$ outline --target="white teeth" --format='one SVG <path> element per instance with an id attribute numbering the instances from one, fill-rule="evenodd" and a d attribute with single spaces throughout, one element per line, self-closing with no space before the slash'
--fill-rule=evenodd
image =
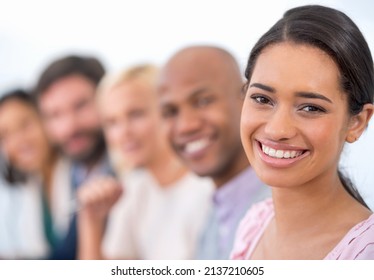
<path id="1" fill-rule="evenodd" d="M 302 151 L 288 150 L 276 150 L 262 144 L 262 151 L 269 156 L 272 157 L 281 159 L 282 158 L 286 158 L 286 159 L 290 158 L 294 158 L 300 156 L 302 153 Z"/>
<path id="2" fill-rule="evenodd" d="M 279 158 L 283 158 L 284 152 L 281 150 L 277 150 L 275 156 L 275 157 Z"/>
<path id="3" fill-rule="evenodd" d="M 203 138 L 205 139 L 201 139 L 187 143 L 185 146 L 185 152 L 190 153 L 194 153 L 199 151 L 203 149 L 208 146 L 209 142 L 209 139 L 207 138 Z"/>
<path id="4" fill-rule="evenodd" d="M 264 153 L 268 154 L 269 152 L 269 150 L 270 148 L 264 145 L 262 145 L 262 149 Z"/>
<path id="5" fill-rule="evenodd" d="M 265 151 L 268 155 L 270 148 L 266 146 L 263 147 L 265 147 Z"/>
<path id="6" fill-rule="evenodd" d="M 276 151 L 275 149 L 270 148 L 269 150 L 269 154 L 271 157 L 275 157 Z"/>

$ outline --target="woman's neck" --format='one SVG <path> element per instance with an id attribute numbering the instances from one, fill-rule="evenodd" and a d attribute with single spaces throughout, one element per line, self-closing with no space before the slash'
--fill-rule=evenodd
<path id="1" fill-rule="evenodd" d="M 356 223 L 366 218 L 370 215 L 370 211 L 357 202 L 354 198 L 350 196 L 344 188 L 337 174 L 326 174 L 304 185 L 289 189 L 281 189 L 273 188 L 273 197 L 275 213 L 275 226 L 279 235 L 290 236 L 290 233 L 301 233 L 305 231 L 309 233 L 318 232 L 322 229 L 326 229 L 335 224 L 336 225 L 341 217 L 342 223 L 352 221 L 352 226 Z"/>
<path id="2" fill-rule="evenodd" d="M 354 225 L 368 218 L 371 212 L 351 197 L 343 187 L 339 179 L 337 174 L 328 174 L 304 185 L 291 188 L 273 188 L 273 198 L 275 214 L 274 219 L 270 222 L 253 254 L 252 258 L 269 259 L 322 259 L 332 250 Z"/>
<path id="3" fill-rule="evenodd" d="M 181 161 L 177 158 L 173 152 L 169 147 L 165 145 L 165 146 L 159 149 L 155 155 L 153 159 L 147 167 L 155 178 L 161 187 L 166 187 L 171 184 L 178 180 L 186 174 L 187 169 Z"/>

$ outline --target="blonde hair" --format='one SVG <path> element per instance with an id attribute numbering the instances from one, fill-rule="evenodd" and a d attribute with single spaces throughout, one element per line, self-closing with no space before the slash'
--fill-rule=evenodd
<path id="1" fill-rule="evenodd" d="M 108 92 L 126 83 L 137 82 L 148 87 L 153 90 L 156 91 L 156 85 L 159 73 L 159 69 L 155 66 L 151 64 L 140 64 L 142 65 L 137 65 L 115 74 L 110 74 L 103 77 L 99 84 L 97 88 L 97 102 L 100 102 L 100 98 Z M 131 170 L 132 168 L 125 159 L 120 152 L 119 153 L 115 147 L 108 146 L 108 152 L 110 161 L 116 173 L 122 175 Z M 156 93 L 155 93 L 153 98 L 156 98 Z"/>
<path id="2" fill-rule="evenodd" d="M 129 82 L 134 82 L 136 81 L 151 87 L 155 89 L 159 73 L 159 68 L 151 64 L 140 64 L 142 65 L 137 65 L 129 68 L 116 74 L 112 74 L 104 76 L 104 78 L 100 82 L 97 89 L 98 96 L 123 84 Z"/>

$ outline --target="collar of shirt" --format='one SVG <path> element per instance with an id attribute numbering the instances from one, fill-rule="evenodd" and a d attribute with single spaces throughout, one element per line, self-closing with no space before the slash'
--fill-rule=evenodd
<path id="1" fill-rule="evenodd" d="M 242 213 L 241 209 L 245 210 L 248 206 L 248 204 L 255 192 L 257 192 L 264 184 L 260 181 L 252 168 L 248 167 L 231 180 L 216 190 L 213 199 L 214 206 L 217 217 L 220 222 L 224 222 L 229 219 L 236 214 L 241 215 Z"/>

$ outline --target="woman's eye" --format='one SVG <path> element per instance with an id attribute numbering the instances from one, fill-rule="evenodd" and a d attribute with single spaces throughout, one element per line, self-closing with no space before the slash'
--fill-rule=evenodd
<path id="1" fill-rule="evenodd" d="M 256 103 L 263 104 L 269 104 L 271 105 L 272 103 L 270 99 L 264 96 L 260 96 L 256 95 L 255 96 L 251 96 L 251 100 L 252 98 Z"/>
<path id="2" fill-rule="evenodd" d="M 315 113 L 326 112 L 326 110 L 318 106 L 312 105 L 306 105 L 301 108 L 302 111 L 307 112 Z"/>

